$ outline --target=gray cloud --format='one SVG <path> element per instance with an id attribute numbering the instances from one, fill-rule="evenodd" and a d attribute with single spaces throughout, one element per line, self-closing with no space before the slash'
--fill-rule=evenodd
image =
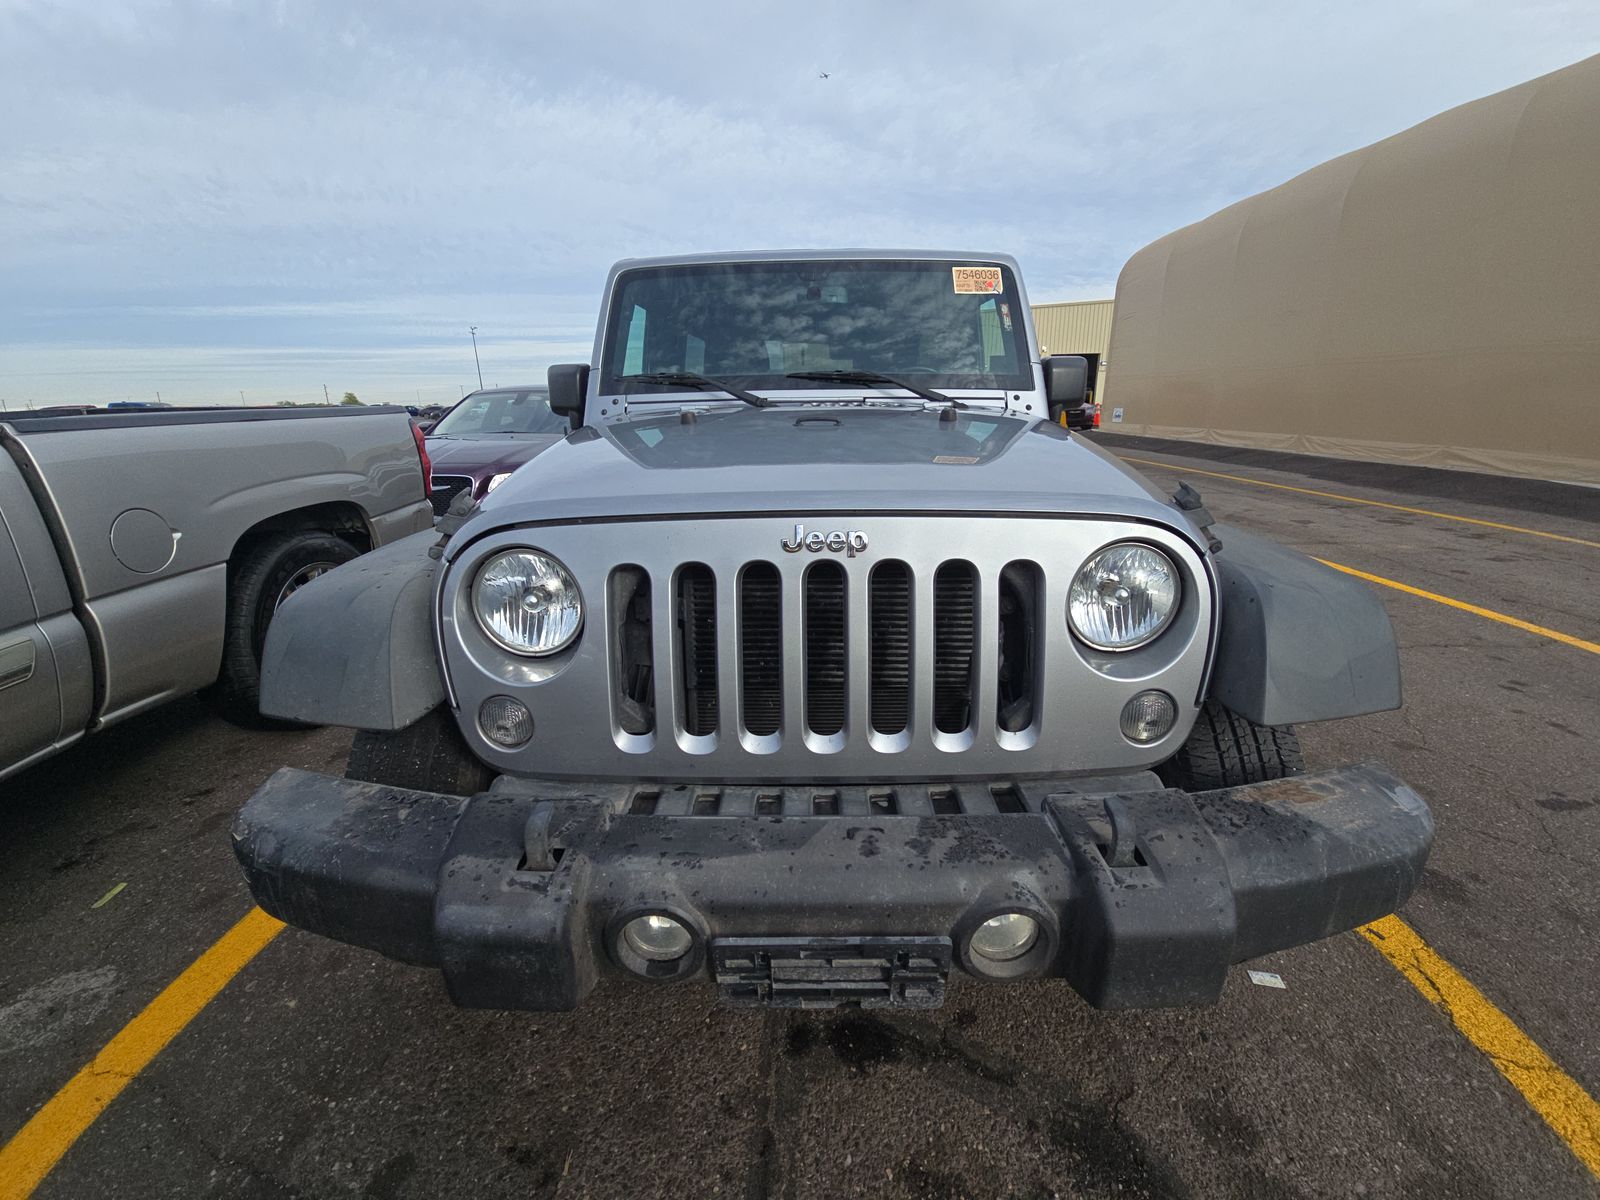
<path id="1" fill-rule="evenodd" d="M 444 394 L 474 380 L 465 325 L 479 324 L 487 360 L 535 376 L 550 358 L 584 350 L 604 268 L 621 255 L 781 245 L 925 245 L 1011 250 L 1025 261 L 1035 300 L 1109 294 L 1122 261 L 1148 240 L 1310 166 L 1457 104 L 1575 60 L 1600 47 L 1600 13 L 1578 4 L 1213 5 L 871 3 L 614 5 L 370 3 L 9 3 L 0 6 L 0 103 L 10 115 L 0 145 L 0 397 L 109 399 L 164 377 L 185 398 L 319 393 L 321 384 L 398 398 L 426 385 Z"/>

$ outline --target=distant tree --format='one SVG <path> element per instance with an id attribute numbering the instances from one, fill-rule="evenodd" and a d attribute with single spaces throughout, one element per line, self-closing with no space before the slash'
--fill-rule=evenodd
<path id="1" fill-rule="evenodd" d="M 360 406 L 362 403 L 354 392 L 346 390 L 339 404 L 346 406 Z"/>

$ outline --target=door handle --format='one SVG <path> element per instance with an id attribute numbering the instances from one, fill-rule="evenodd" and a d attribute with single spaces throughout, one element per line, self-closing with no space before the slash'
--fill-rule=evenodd
<path id="1" fill-rule="evenodd" d="M 34 671 L 36 659 L 36 650 L 34 642 L 30 638 L 0 648 L 0 690 L 23 683 L 30 679 Z"/>

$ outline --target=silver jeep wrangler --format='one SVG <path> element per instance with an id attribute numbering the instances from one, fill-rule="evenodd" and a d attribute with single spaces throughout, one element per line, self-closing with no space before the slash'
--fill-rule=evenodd
<path id="1" fill-rule="evenodd" d="M 574 429 L 477 505 L 460 498 L 438 528 L 363 557 L 300 590 L 279 610 L 264 651 L 262 709 L 275 716 L 358 729 L 345 779 L 283 769 L 249 800 L 234 829 L 236 851 L 260 906 L 291 924 L 441 972 L 458 1005 L 568 1010 L 607 972 L 658 981 L 711 980 L 732 1004 L 937 1006 L 953 966 L 983 980 L 1059 976 L 1100 1007 L 1210 1003 L 1233 963 L 1345 930 L 1395 910 L 1416 886 L 1433 837 L 1429 810 L 1414 792 L 1377 764 L 1305 774 L 1293 726 L 1398 707 L 1397 649 L 1383 608 L 1362 584 L 1212 518 L 1187 485 L 1171 498 L 1051 417 L 1083 400 L 1084 360 L 1040 357 L 1016 263 L 1006 256 L 894 251 L 807 251 L 624 261 L 611 271 L 591 363 L 550 368 L 550 401 Z"/>

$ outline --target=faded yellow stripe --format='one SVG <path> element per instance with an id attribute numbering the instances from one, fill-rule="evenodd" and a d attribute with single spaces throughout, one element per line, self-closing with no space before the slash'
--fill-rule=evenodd
<path id="1" fill-rule="evenodd" d="M 1600 549 L 1600 542 L 1567 535 L 1442 512 L 1279 483 L 1128 456 L 1118 456 L 1128 462 L 1157 467 L 1182 474 L 1192 474 L 1234 481 L 1265 488 L 1288 491 L 1317 497 L 1468 524 Z"/>
<path id="2" fill-rule="evenodd" d="M 66 1083 L 0 1151 L 0 1200 L 19 1200 L 30 1195 L 64 1154 L 126 1086 L 211 1001 L 232 978 L 284 928 L 283 923 L 255 907 L 197 959 L 137 1015 L 87 1065 Z"/>
<path id="3" fill-rule="evenodd" d="M 1315 560 L 1338 571 L 1393 589 L 1438 603 L 1541 636 L 1599 655 L 1600 643 L 1589 641 L 1482 607 L 1447 597 L 1324 559 L 1319 558 Z"/>
<path id="4" fill-rule="evenodd" d="M 1600 1177 L 1600 1105 L 1509 1018 L 1397 916 L 1387 916 L 1359 930 L 1427 999 L 1442 1009 L 1458 1029 L 1517 1089 L 1529 1104 L 1596 1177 Z"/>

